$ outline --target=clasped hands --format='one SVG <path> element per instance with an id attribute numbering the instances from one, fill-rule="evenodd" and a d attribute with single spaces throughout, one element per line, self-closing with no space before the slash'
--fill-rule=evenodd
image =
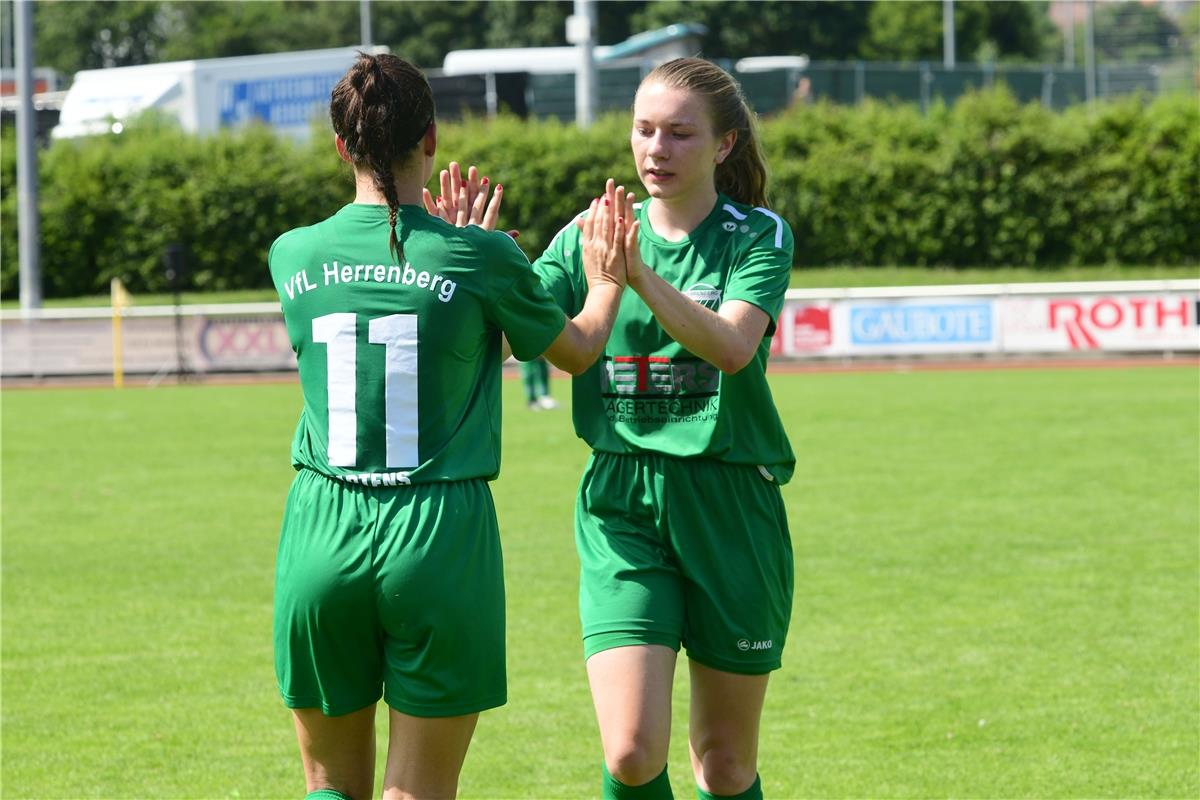
<path id="1" fill-rule="evenodd" d="M 580 231 L 580 243 L 585 274 L 590 290 L 607 283 L 622 289 L 627 283 L 636 283 L 645 268 L 640 255 L 638 236 L 640 225 L 634 217 L 634 194 L 619 186 L 611 178 L 606 181 L 604 195 L 593 200 L 586 215 L 577 218 L 576 224 Z"/>

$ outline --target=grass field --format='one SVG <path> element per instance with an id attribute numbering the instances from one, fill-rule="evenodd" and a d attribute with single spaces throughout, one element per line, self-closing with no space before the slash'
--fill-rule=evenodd
<path id="1" fill-rule="evenodd" d="M 785 488 L 797 558 L 795 610 L 782 670 L 773 677 L 764 720 L 760 769 L 770 798 L 1196 798 L 1200 794 L 1200 381 L 1194 367 L 775 375 L 773 386 L 800 460 L 795 480 Z M 273 798 L 304 794 L 289 718 L 275 693 L 270 642 L 272 571 L 278 520 L 291 474 L 287 448 L 299 405 L 296 384 L 109 390 L 11 390 L 3 392 L 2 790 L 8 798 Z M 522 409 L 517 381 L 507 381 L 504 472 L 494 487 L 505 543 L 508 586 L 510 703 L 483 716 L 464 771 L 461 795 L 468 798 L 581 798 L 595 795 L 600 757 L 578 643 L 571 520 L 573 491 L 586 455 L 564 412 L 533 414 Z M 686 758 L 686 669 L 679 670 L 671 771 L 677 797 L 694 796 Z"/>

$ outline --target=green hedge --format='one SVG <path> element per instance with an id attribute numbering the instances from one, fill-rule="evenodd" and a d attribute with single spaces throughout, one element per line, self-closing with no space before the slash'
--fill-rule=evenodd
<path id="1" fill-rule="evenodd" d="M 1200 262 L 1200 108 L 1191 97 L 1134 98 L 1055 114 L 1035 104 L 1021 106 L 1001 88 L 920 114 L 912 106 L 802 106 L 765 120 L 760 128 L 772 170 L 771 204 L 794 228 L 800 266 L 846 265 L 1031 266 L 1042 268 L 1083 264 L 1187 265 Z M 145 119 L 118 136 L 55 142 L 40 158 L 43 287 L 47 297 L 100 293 L 118 275 L 136 292 L 165 289 L 161 259 L 166 243 L 180 241 L 192 252 L 191 286 L 200 289 L 269 287 L 264 255 L 279 232 L 324 218 L 353 196 L 352 180 L 324 134 L 300 145 L 258 128 L 208 137 L 189 136 L 161 120 Z M 452 159 L 479 164 L 492 181 L 507 187 L 501 226 L 521 229 L 520 243 L 533 258 L 611 176 L 640 191 L 628 148 L 626 114 L 606 116 L 586 132 L 553 120 L 481 119 L 440 125 L 439 164 Z M 0 160 L 0 293 L 14 294 L 17 284 L 15 159 L 11 131 L 5 132 Z"/>

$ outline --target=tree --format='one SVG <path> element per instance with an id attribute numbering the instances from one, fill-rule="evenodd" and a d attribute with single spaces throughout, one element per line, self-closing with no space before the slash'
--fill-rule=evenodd
<path id="1" fill-rule="evenodd" d="M 1044 12 L 1044 5 L 1024 2 L 969 2 L 958 0 L 954 5 L 955 43 L 959 60 L 974 60 L 982 53 L 995 54 L 1002 58 L 1036 58 L 1042 53 L 1042 40 L 1037 15 Z M 939 0 L 924 0 L 920 2 L 873 2 L 870 8 L 867 33 L 860 50 L 861 56 L 868 59 L 902 61 L 942 59 L 943 53 L 943 3 Z"/>
<path id="2" fill-rule="evenodd" d="M 79 70 L 152 63 L 161 59 L 161 50 L 168 41 L 183 34 L 178 18 L 164 7 L 163 3 L 144 0 L 94 0 L 90 2 L 70 2 L 63 0 L 44 0 L 34 4 L 35 50 L 38 66 L 50 66 L 69 77 Z"/>
<path id="3" fill-rule="evenodd" d="M 1171 58 L 1175 50 L 1179 49 L 1180 30 L 1172 20 L 1165 16 L 1158 6 L 1139 3 L 1110 3 L 1096 6 L 1094 22 L 1098 60 L 1110 62 L 1136 62 L 1157 61 Z"/>
<path id="4" fill-rule="evenodd" d="M 730 0 L 723 2 L 705 2 L 701 0 L 653 0 L 632 15 L 632 32 L 663 27 L 673 23 L 701 23 L 710 31 L 704 43 L 704 55 L 722 58 L 739 58 L 748 56 L 803 54 L 815 59 L 838 59 L 851 57 L 856 51 L 859 38 L 866 33 L 868 4 L 853 2 L 829 2 L 801 3 L 797 2 Z"/>

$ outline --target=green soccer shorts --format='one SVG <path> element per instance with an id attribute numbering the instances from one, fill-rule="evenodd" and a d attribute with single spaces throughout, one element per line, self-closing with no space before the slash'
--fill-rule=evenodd
<path id="1" fill-rule="evenodd" d="M 413 716 L 442 717 L 474 713 L 506 703 L 503 565 L 496 516 L 489 487 L 484 479 L 393 487 L 373 487 L 347 484 L 304 468 L 296 476 L 287 499 L 277 557 L 275 593 L 274 634 L 276 676 L 285 705 L 292 708 L 319 707 L 329 717 L 353 712 L 384 698 L 390 707 Z"/>
<path id="2" fill-rule="evenodd" d="M 686 648 L 689 657 L 713 669 L 742 674 L 762 674 L 779 668 L 791 614 L 793 590 L 793 552 L 780 488 L 755 466 L 730 464 L 708 459 L 678 458 L 651 453 L 624 455 L 594 452 L 582 478 L 576 510 L 576 542 L 581 563 L 580 606 L 585 657 L 615 647 L 647 643 Z"/>

